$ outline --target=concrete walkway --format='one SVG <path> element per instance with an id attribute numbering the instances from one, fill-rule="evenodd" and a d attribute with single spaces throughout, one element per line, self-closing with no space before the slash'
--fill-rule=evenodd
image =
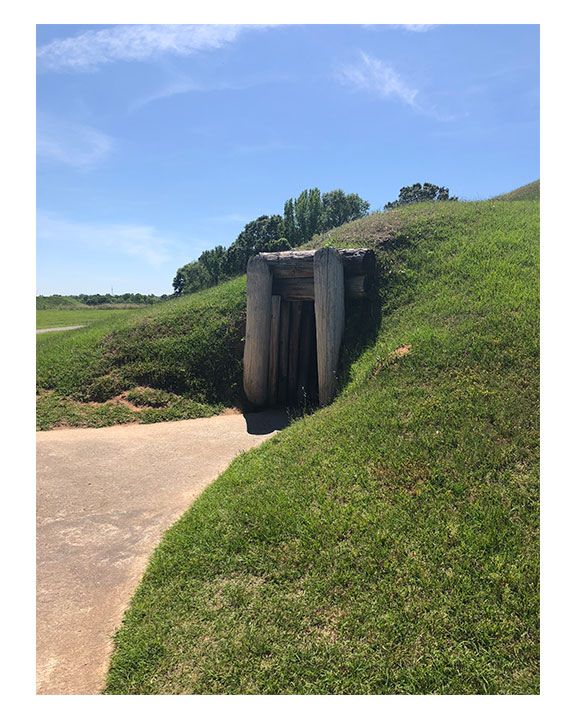
<path id="1" fill-rule="evenodd" d="M 257 445 L 287 423 L 286 415 L 270 412 L 251 415 L 229 414 L 209 418 L 148 425 L 129 425 L 98 429 L 64 429 L 37 433 L 37 692 L 43 694 L 94 694 L 102 690 L 112 645 L 111 638 L 144 571 L 150 555 L 165 531 L 190 505 L 200 492 L 222 472 L 236 455 Z"/>

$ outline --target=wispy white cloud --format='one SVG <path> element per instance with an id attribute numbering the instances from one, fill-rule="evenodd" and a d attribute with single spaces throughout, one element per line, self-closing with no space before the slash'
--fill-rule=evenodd
<path id="1" fill-rule="evenodd" d="M 410 86 L 396 71 L 392 66 L 362 51 L 358 62 L 340 67 L 336 74 L 339 80 L 357 90 L 368 92 L 383 98 L 395 98 L 415 108 L 418 90 Z"/>
<path id="2" fill-rule="evenodd" d="M 338 80 L 358 91 L 366 92 L 383 99 L 397 99 L 409 106 L 416 112 L 435 119 L 440 122 L 450 122 L 465 118 L 468 113 L 449 114 L 441 110 L 427 98 L 422 97 L 419 89 L 415 88 L 407 81 L 389 64 L 362 51 L 357 62 L 346 66 L 341 66 L 335 74 Z"/>
<path id="3" fill-rule="evenodd" d="M 40 212 L 37 219 L 37 242 L 52 243 L 77 248 L 78 246 L 110 254 L 118 254 L 136 258 L 152 268 L 159 268 L 171 259 L 175 250 L 181 249 L 178 243 L 160 234 L 153 226 L 121 223 L 102 223 L 80 222 Z"/>
<path id="4" fill-rule="evenodd" d="M 55 40 L 39 48 L 37 52 L 38 69 L 46 71 L 76 71 L 80 72 L 93 71 L 105 64 L 120 61 L 146 61 L 166 55 L 186 56 L 202 51 L 218 49 L 235 41 L 241 33 L 248 29 L 258 29 L 266 26 L 234 25 L 197 25 L 173 24 L 171 25 L 121 25 L 99 30 L 89 30 L 76 36 Z"/>
<path id="5" fill-rule="evenodd" d="M 439 26 L 436 24 L 399 24 L 389 26 L 393 28 L 402 29 L 411 32 L 421 33 L 431 31 Z"/>
<path id="6" fill-rule="evenodd" d="M 437 24 L 365 24 L 361 26 L 365 29 L 378 31 L 381 30 L 404 30 L 408 32 L 422 33 L 427 32 L 440 26 Z"/>
<path id="7" fill-rule="evenodd" d="M 89 169 L 103 162 L 112 152 L 114 143 L 112 138 L 106 134 L 90 126 L 59 120 L 46 115 L 40 115 L 38 119 L 37 134 L 37 152 L 39 159 L 60 163 L 78 168 Z"/>
<path id="8" fill-rule="evenodd" d="M 272 83 L 279 83 L 294 82 L 294 77 L 284 74 L 261 74 L 255 76 L 233 80 L 211 80 L 207 82 L 200 82 L 192 78 L 180 75 L 170 80 L 163 86 L 135 101 L 129 109 L 136 110 L 156 101 L 178 95 L 194 92 L 216 92 L 244 90 Z"/>
<path id="9" fill-rule="evenodd" d="M 199 83 L 189 79 L 184 78 L 182 79 L 173 81 L 168 83 L 164 86 L 149 94 L 142 97 L 134 102 L 130 109 L 133 110 L 139 109 L 151 103 L 165 98 L 188 93 L 201 91 L 205 88 Z"/>

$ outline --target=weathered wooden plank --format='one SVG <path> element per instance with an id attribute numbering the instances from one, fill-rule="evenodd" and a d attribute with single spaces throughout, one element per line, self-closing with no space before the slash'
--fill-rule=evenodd
<path id="1" fill-rule="evenodd" d="M 344 326 L 344 284 L 343 263 L 341 257 L 333 248 L 323 248 L 315 252 L 314 261 L 315 309 L 318 368 L 319 396 L 320 405 L 327 405 L 333 398 L 336 387 L 336 376 L 340 347 Z"/>
<path id="2" fill-rule="evenodd" d="M 352 276 L 345 276 L 344 280 L 345 288 L 345 293 L 347 298 L 361 299 L 367 297 L 370 283 L 370 276 L 366 275 L 354 275 Z"/>
<path id="3" fill-rule="evenodd" d="M 309 380 L 311 373 L 311 368 L 312 360 L 311 356 L 312 342 L 312 335 L 314 328 L 314 306 L 312 302 L 304 302 L 302 312 L 299 355 L 298 365 L 297 398 L 298 405 L 303 406 L 305 403 L 310 404 L 309 389 Z"/>
<path id="4" fill-rule="evenodd" d="M 279 373 L 277 397 L 278 403 L 286 406 L 288 398 L 288 354 L 290 331 L 290 311 L 292 303 L 282 299 L 280 310 L 280 325 L 279 348 Z"/>
<path id="5" fill-rule="evenodd" d="M 314 271 L 313 265 L 315 250 L 293 250 L 291 251 L 259 253 L 269 265 L 274 277 L 283 278 L 314 277 Z M 363 275 L 371 276 L 374 272 L 375 266 L 375 256 L 372 250 L 364 248 L 356 248 L 352 249 L 341 249 L 336 251 L 342 259 L 346 276 Z"/>
<path id="6" fill-rule="evenodd" d="M 313 301 L 315 296 L 313 277 L 289 278 L 283 278 L 275 277 L 273 280 L 273 293 L 278 295 L 287 300 L 292 300 Z M 366 297 L 368 288 L 368 277 L 365 275 L 352 275 L 344 277 L 346 296 L 357 299 Z"/>
<path id="7" fill-rule="evenodd" d="M 296 402 L 297 396 L 298 370 L 300 330 L 303 303 L 299 301 L 292 302 L 290 325 L 290 331 L 288 355 L 288 400 L 290 404 Z"/>
<path id="8" fill-rule="evenodd" d="M 313 256 L 315 251 L 291 250 L 293 251 L 273 252 L 265 252 L 259 254 L 267 261 L 274 276 L 283 278 L 306 277 L 313 278 Z"/>
<path id="9" fill-rule="evenodd" d="M 273 280 L 273 293 L 280 295 L 283 299 L 290 300 L 298 300 L 307 301 L 314 300 L 314 277 L 294 278 L 277 278 L 276 276 Z"/>
<path id="10" fill-rule="evenodd" d="M 279 368 L 279 344 L 280 322 L 280 311 L 281 299 L 279 295 L 272 295 L 271 302 L 270 346 L 268 374 L 268 405 L 275 405 L 277 401 L 278 380 Z"/>
<path id="11" fill-rule="evenodd" d="M 244 389 L 247 399 L 255 405 L 260 406 L 266 403 L 268 388 L 268 373 L 271 307 L 272 276 L 267 263 L 263 258 L 256 256 L 249 259 L 247 271 L 247 313 L 244 354 Z"/>

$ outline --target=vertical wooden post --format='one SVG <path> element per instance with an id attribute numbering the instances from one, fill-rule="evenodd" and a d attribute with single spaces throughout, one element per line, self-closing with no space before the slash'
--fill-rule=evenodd
<path id="1" fill-rule="evenodd" d="M 314 261 L 315 309 L 318 365 L 319 399 L 320 405 L 327 405 L 333 398 L 336 387 L 336 374 L 338 365 L 339 353 L 344 327 L 344 278 L 342 261 L 337 251 L 331 248 L 323 248 L 315 252 Z"/>
<path id="2" fill-rule="evenodd" d="M 279 359 L 280 312 L 281 298 L 279 295 L 272 295 L 271 302 L 270 347 L 268 377 L 268 404 L 273 405 L 277 403 Z"/>
<path id="3" fill-rule="evenodd" d="M 291 303 L 282 298 L 280 312 L 280 329 L 279 352 L 279 371 L 278 394 L 278 403 L 282 405 L 286 405 L 288 397 L 288 354 L 290 330 L 290 311 Z"/>
<path id="4" fill-rule="evenodd" d="M 249 259 L 247 270 L 247 312 L 244 357 L 244 389 L 247 399 L 255 405 L 260 406 L 266 404 L 268 385 L 268 373 L 271 309 L 272 277 L 268 265 L 264 259 L 258 256 Z"/>

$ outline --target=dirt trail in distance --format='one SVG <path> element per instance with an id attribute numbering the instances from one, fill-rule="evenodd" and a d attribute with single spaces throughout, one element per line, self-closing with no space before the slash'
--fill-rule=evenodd
<path id="1" fill-rule="evenodd" d="M 36 334 L 41 334 L 45 333 L 52 332 L 68 331 L 78 329 L 85 327 L 85 325 L 73 325 L 71 326 L 64 326 L 60 327 L 46 328 L 36 329 Z"/>

